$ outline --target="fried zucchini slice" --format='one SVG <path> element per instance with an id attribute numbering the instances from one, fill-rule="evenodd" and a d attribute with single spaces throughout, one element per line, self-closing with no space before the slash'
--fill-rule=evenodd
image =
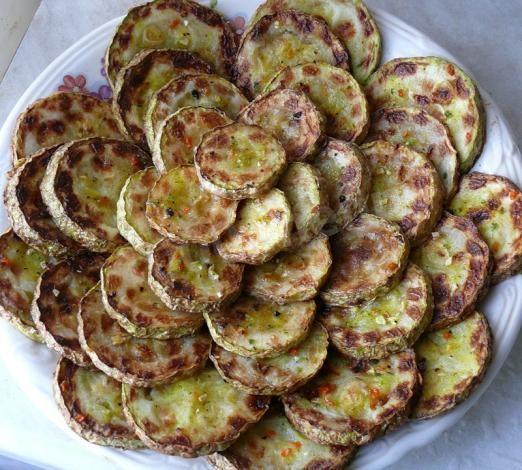
<path id="1" fill-rule="evenodd" d="M 385 107 L 407 107 L 411 106 L 423 109 L 443 123 L 447 127 L 458 154 L 461 172 L 467 172 L 472 166 L 483 147 L 485 128 L 485 120 L 482 102 L 478 89 L 472 79 L 456 65 L 440 57 L 416 57 L 394 59 L 381 66 L 369 80 L 366 86 L 366 94 L 373 110 Z"/>
<path id="2" fill-rule="evenodd" d="M 186 73 L 211 73 L 212 69 L 209 65 L 194 54 L 183 50 L 161 49 L 154 49 L 140 51 L 119 73 L 116 81 L 113 102 L 113 110 L 123 132 L 146 150 L 147 144 L 145 129 L 145 115 L 152 96 L 171 80 Z"/>
<path id="3" fill-rule="evenodd" d="M 159 176 L 155 168 L 149 167 L 129 176 L 122 189 L 117 204 L 117 226 L 120 233 L 137 251 L 143 255 L 148 255 L 152 250 L 155 244 L 162 238 L 160 234 L 152 228 L 146 216 L 146 204 L 150 190 L 153 188 Z"/>
<path id="4" fill-rule="evenodd" d="M 360 83 L 364 83 L 379 64 L 381 53 L 381 37 L 377 26 L 369 11 L 361 0 L 267 0 L 258 7 L 249 24 L 254 24 L 263 16 L 286 10 L 297 10 L 324 19 L 333 32 L 340 40 L 350 55 L 352 74 Z"/>
<path id="5" fill-rule="evenodd" d="M 298 391 L 283 398 L 286 416 L 296 429 L 310 439 L 318 443 L 336 445 L 364 444 L 404 421 L 409 413 L 412 398 L 414 398 L 420 385 L 420 375 L 417 369 L 414 350 L 409 349 L 380 360 L 362 363 L 356 368 L 350 368 L 348 360 L 336 354 L 329 356 L 323 369 L 314 379 Z"/>
<path id="6" fill-rule="evenodd" d="M 31 105 L 19 116 L 14 133 L 12 145 L 13 153 L 13 161 L 16 165 L 42 148 L 48 148 L 74 140 L 97 136 L 111 138 L 121 138 L 121 134 L 109 103 L 85 93 L 67 92 L 58 92 L 37 101 Z"/>
<path id="7" fill-rule="evenodd" d="M 397 226 L 379 217 L 368 214 L 362 214 L 344 229 L 331 239 L 331 246 L 333 262 L 329 277 L 321 293 L 322 300 L 329 306 L 347 307 L 372 300 L 388 292 L 397 285 L 406 266 L 409 253 L 409 244 Z"/>
<path id="8" fill-rule="evenodd" d="M 284 148 L 288 161 L 306 161 L 317 152 L 322 140 L 324 128 L 324 118 L 307 96 L 303 92 L 287 89 L 278 89 L 259 96 L 240 113 L 240 120 L 246 124 L 257 125 L 274 135 Z"/>
<path id="9" fill-rule="evenodd" d="M 332 212 L 324 229 L 329 235 L 337 233 L 356 218 L 363 211 L 368 198 L 371 186 L 371 176 L 369 168 L 363 155 L 357 146 L 337 139 L 329 139 L 326 145 L 314 161 L 314 165 L 319 171 L 325 183 L 325 188 L 329 202 L 329 206 Z"/>
<path id="10" fill-rule="evenodd" d="M 152 97 L 147 110 L 145 121 L 147 140 L 150 149 L 154 148 L 155 139 L 164 120 L 171 114 L 185 107 L 189 106 L 215 108 L 221 110 L 230 118 L 236 120 L 242 108 L 249 103 L 237 87 L 223 78 L 216 75 L 199 73 L 200 74 L 187 74 L 172 80 L 163 87 Z"/>
<path id="11" fill-rule="evenodd" d="M 318 170 L 309 164 L 300 162 L 295 162 L 290 164 L 278 183 L 279 188 L 283 191 L 290 205 L 293 219 L 290 247 L 296 248 L 310 241 L 320 233 L 327 221 L 331 213 L 326 190 L 326 183 Z"/>
<path id="12" fill-rule="evenodd" d="M 355 364 L 359 361 L 380 359 L 403 350 L 412 346 L 430 323 L 433 310 L 433 301 L 430 281 L 427 275 L 417 266 L 410 263 L 401 282 L 392 290 L 368 303 L 343 309 L 334 307 L 325 310 L 319 317 L 320 322 L 326 327 L 331 341 L 338 350 Z"/>
<path id="13" fill-rule="evenodd" d="M 501 176 L 491 175 L 477 172 L 473 172 L 463 178 L 458 192 L 448 208 L 453 214 L 470 218 L 478 228 L 479 232 L 490 248 L 494 264 L 491 281 L 494 285 L 517 272 L 522 268 L 522 194 L 519 188 L 510 180 Z"/>
<path id="14" fill-rule="evenodd" d="M 225 20 L 218 12 L 190 0 L 156 0 L 130 9 L 118 28 L 106 52 L 105 63 L 108 78 L 114 88 L 118 72 L 130 62 L 136 54 L 143 50 L 154 49 L 180 49 L 195 53 L 212 66 L 219 73 L 224 76 L 229 75 L 236 49 L 236 43 L 234 34 Z"/>
<path id="15" fill-rule="evenodd" d="M 197 313 L 208 309 L 217 309 L 236 298 L 240 291 L 244 265 L 228 262 L 214 252 L 213 248 L 193 244 L 177 245 L 171 241 L 166 239 L 158 243 L 149 257 L 149 268 L 148 281 L 152 289 L 166 305 L 175 310 L 180 309 L 185 311 Z"/>
<path id="16" fill-rule="evenodd" d="M 219 253 L 223 258 L 229 261 L 255 265 L 259 265 L 267 262 L 280 251 L 289 246 L 293 219 L 290 206 L 283 192 L 277 189 L 273 189 L 256 199 L 250 199 L 243 202 L 239 209 L 235 223 L 223 236 L 216 246 Z"/>
<path id="17" fill-rule="evenodd" d="M 34 341 L 43 342 L 43 339 L 37 329 L 30 315 L 30 310 L 35 288 L 41 273 L 46 268 L 46 259 L 42 253 L 25 244 L 11 229 L 0 236 L 0 316 L 8 321 L 23 334 Z"/>
<path id="18" fill-rule="evenodd" d="M 463 321 L 449 328 L 429 333 L 422 337 L 415 347 L 423 379 L 423 387 L 421 396 L 413 411 L 413 417 L 420 419 L 431 418 L 449 410 L 467 398 L 475 389 L 481 381 L 489 364 L 492 350 L 492 339 L 490 329 L 486 317 L 479 312 L 475 312 Z"/>
<path id="19" fill-rule="evenodd" d="M 397 146 L 385 141 L 376 141 L 361 147 L 369 165 L 372 176 L 372 185 L 368 201 L 368 211 L 397 224 L 414 246 L 418 245 L 429 235 L 440 217 L 445 196 L 443 187 L 436 169 L 427 157 L 404 146 Z"/>
<path id="20" fill-rule="evenodd" d="M 118 230 L 116 220 L 116 205 L 122 188 L 130 175 L 144 168 L 149 157 L 137 146 L 126 142 L 113 139 L 91 138 L 65 144 L 54 153 L 48 165 L 41 184 L 41 192 L 43 200 L 56 225 L 68 236 L 89 250 L 99 252 L 109 252 L 124 241 Z"/>
<path id="21" fill-rule="evenodd" d="M 78 330 L 81 347 L 88 355 L 95 366 L 109 376 L 121 382 L 142 387 L 153 386 L 171 381 L 175 377 L 189 375 L 200 369 L 205 365 L 210 350 L 211 342 L 209 336 L 205 333 L 174 339 L 145 339 L 134 337 L 121 327 L 118 322 L 109 316 L 104 307 L 100 285 L 98 284 L 89 291 L 81 300 L 78 315 Z"/>
<path id="22" fill-rule="evenodd" d="M 97 369 L 78 366 L 63 356 L 58 362 L 54 375 L 53 390 L 58 406 L 70 428 L 83 438 L 91 443 L 125 449 L 139 449 L 145 447 L 128 423 L 123 413 L 120 383 Z"/>
<path id="23" fill-rule="evenodd" d="M 419 265 L 431 278 L 434 296 L 434 316 L 428 330 L 436 330 L 448 327 L 460 321 L 474 311 L 475 304 L 487 286 L 492 265 L 488 246 L 481 237 L 473 222 L 466 218 L 445 214 L 429 239 L 425 242 L 412 253 L 412 261 Z"/>
<path id="24" fill-rule="evenodd" d="M 270 398 L 248 394 L 225 382 L 214 368 L 209 366 L 197 374 L 187 378 L 182 378 L 168 384 L 153 388 L 143 388 L 123 386 L 124 413 L 140 438 L 147 446 L 162 453 L 189 457 L 209 454 L 227 447 L 250 425 L 258 421 L 268 409 Z"/>
<path id="25" fill-rule="evenodd" d="M 99 280 L 99 272 L 105 258 L 98 254 L 85 252 L 62 261 L 46 269 L 40 277 L 36 286 L 31 308 L 31 316 L 40 334 L 49 348 L 54 350 L 80 366 L 86 366 L 90 364 L 89 358 L 81 348 L 78 337 L 78 327 L 77 316 L 80 300 Z"/>
<path id="26" fill-rule="evenodd" d="M 195 151 L 199 145 L 204 134 L 216 128 L 230 124 L 232 120 L 221 111 L 215 108 L 189 106 L 178 110 L 166 118 L 161 125 L 155 140 L 153 151 L 153 162 L 159 172 L 165 173 L 174 167 L 193 164 Z"/>
<path id="27" fill-rule="evenodd" d="M 220 346 L 228 351 L 244 356 L 259 358 L 273 357 L 287 351 L 301 342 L 307 335 L 311 327 L 315 314 L 316 306 L 314 301 L 298 302 L 282 305 L 261 301 L 252 297 L 242 297 L 231 305 L 221 310 L 204 314 L 207 325 L 214 341 Z"/>
<path id="28" fill-rule="evenodd" d="M 195 333 L 202 325 L 204 321 L 202 315 L 170 309 L 155 295 L 148 284 L 148 262 L 146 258 L 138 253 L 130 247 L 126 246 L 117 249 L 106 261 L 101 270 L 101 279 L 102 299 L 107 313 L 119 323 L 121 327 L 134 336 L 144 338 L 155 338 L 160 339 L 175 338 Z"/>
<path id="29" fill-rule="evenodd" d="M 288 352 L 269 358 L 259 358 L 240 356 L 213 343 L 210 358 L 223 378 L 235 386 L 250 393 L 264 395 L 282 395 L 298 388 L 312 378 L 322 366 L 327 356 L 328 338 L 326 331 L 320 324 L 315 324 L 306 338 Z"/>
<path id="30" fill-rule="evenodd" d="M 344 469 L 355 453 L 356 446 L 328 446 L 315 443 L 296 431 L 282 412 L 277 408 L 266 414 L 261 421 L 253 426 L 226 450 L 206 457 L 210 464 L 217 470 L 252 470 L 256 469 L 273 470 L 287 469 L 292 470 L 311 470 L 315 469 L 338 470 Z"/>
<path id="31" fill-rule="evenodd" d="M 248 125 L 240 123 L 234 123 L 215 129 L 205 134 L 195 154 L 194 161 L 201 186 L 207 191 L 218 196 L 231 199 L 242 199 L 255 197 L 271 188 L 280 176 L 286 164 L 286 152 L 277 139 L 258 126 Z"/>
<path id="32" fill-rule="evenodd" d="M 38 151 L 8 174 L 8 180 L 4 195 L 4 200 L 8 216 L 14 232 L 26 243 L 49 256 L 62 256 L 71 251 L 79 249 L 79 245 L 58 229 L 44 203 L 40 191 L 40 185 L 51 157 L 57 146 Z"/>
<path id="33" fill-rule="evenodd" d="M 459 182 L 459 163 L 457 153 L 452 143 L 447 129 L 442 123 L 422 109 L 408 108 L 382 108 L 372 114 L 371 125 L 368 140 L 384 140 L 397 145 L 404 145 L 428 157 L 436 168 L 446 193 L 446 201 L 451 200 L 457 190 Z"/>
<path id="34" fill-rule="evenodd" d="M 348 54 L 339 40 L 331 31 L 325 21 L 321 18 L 302 13 L 295 10 L 289 10 L 264 16 L 244 33 L 237 53 L 233 70 L 233 79 L 248 98 L 253 98 L 260 94 L 273 76 L 286 66 L 292 66 L 304 63 L 320 62 L 334 65 L 349 70 L 349 58 Z"/>
<path id="35" fill-rule="evenodd" d="M 315 297 L 325 281 L 332 263 L 332 259 L 327 236 L 321 233 L 318 237 L 293 251 L 280 254 L 267 263 L 259 266 L 247 268 L 245 275 L 244 289 L 247 293 L 260 299 L 281 304 L 292 302 L 310 300 Z"/>
<path id="36" fill-rule="evenodd" d="M 308 63 L 282 69 L 270 82 L 265 91 L 270 91 L 280 88 L 287 88 L 304 92 L 326 118 L 326 134 L 345 141 L 353 141 L 359 143 L 363 141 L 367 133 L 369 125 L 369 111 L 365 95 L 357 81 L 346 71 L 338 67 L 322 63 Z"/>
<path id="37" fill-rule="evenodd" d="M 221 198 L 203 190 L 199 182 L 195 167 L 183 166 L 185 167 L 176 167 L 161 175 L 149 193 L 146 205 L 146 215 L 151 225 L 160 233 L 178 243 L 195 243 L 207 245 L 218 240 L 221 234 L 233 224 L 236 218 L 237 201 Z"/>

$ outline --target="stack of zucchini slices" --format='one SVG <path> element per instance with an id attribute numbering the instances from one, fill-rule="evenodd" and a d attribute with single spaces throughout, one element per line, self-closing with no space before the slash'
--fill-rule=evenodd
<path id="1" fill-rule="evenodd" d="M 0 237 L 0 313 L 24 334 L 60 353 L 55 375 L 55 396 L 71 429 L 93 443 L 128 449 L 144 447 L 183 457 L 209 456 L 209 462 L 218 469 L 342 468 L 360 447 L 410 419 L 425 419 L 449 410 L 469 395 L 485 373 L 493 346 L 488 322 L 475 307 L 490 284 L 502 281 L 522 268 L 522 192 L 505 177 L 468 172 L 481 152 L 484 136 L 484 118 L 479 92 L 471 79 L 458 66 L 437 57 L 394 59 L 379 68 L 381 40 L 375 21 L 360 0 L 268 0 L 260 6 L 240 39 L 218 12 L 189 0 L 156 0 L 131 10 L 120 24 L 106 54 L 107 75 L 114 92 L 113 105 L 81 93 L 60 92 L 34 103 L 20 116 L 13 140 L 13 163 L 4 197 L 12 228 Z"/>

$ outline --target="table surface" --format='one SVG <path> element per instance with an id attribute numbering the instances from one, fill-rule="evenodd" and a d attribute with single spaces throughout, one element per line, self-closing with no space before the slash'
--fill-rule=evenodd
<path id="1" fill-rule="evenodd" d="M 512 127 L 517 144 L 522 148 L 522 89 L 519 82 L 522 75 L 522 32 L 519 25 L 522 14 L 522 0 L 506 0 L 502 2 L 487 0 L 379 0 L 367 0 L 367 5 L 389 11 L 425 33 L 459 58 L 477 80 L 492 96 L 504 113 Z M 456 468 L 460 470 L 522 468 L 522 449 L 520 445 L 520 431 L 522 427 L 522 410 L 520 395 L 522 383 L 522 341 L 516 344 L 508 360 L 492 385 L 462 421 L 431 444 L 408 455 L 401 461 L 389 468 L 394 470 Z M 125 13 L 128 8 L 140 2 L 129 0 L 44 0 L 41 5 L 0 87 L 0 124 L 4 121 L 11 108 L 23 92 L 54 58 L 84 35 L 108 20 Z M 4 366 L 0 362 L 0 453 L 7 451 L 7 456 L 14 460 L 0 460 L 0 469 L 28 468 L 15 461 L 34 462 L 37 457 L 49 451 L 38 444 L 38 436 L 41 432 L 51 437 L 58 429 L 43 416 L 35 413 L 23 392 L 9 378 Z M 56 438 L 56 446 L 74 445 Z M 15 427 L 19 430 L 16 440 L 9 430 Z M 66 468 L 58 460 L 55 468 Z"/>

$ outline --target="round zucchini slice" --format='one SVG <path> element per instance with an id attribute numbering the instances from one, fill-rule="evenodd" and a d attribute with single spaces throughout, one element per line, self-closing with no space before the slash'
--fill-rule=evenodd
<path id="1" fill-rule="evenodd" d="M 58 362 L 54 376 L 54 395 L 60 409 L 69 427 L 80 436 L 91 443 L 125 449 L 139 449 L 145 447 L 128 423 L 123 413 L 121 390 L 121 384 L 97 369 L 78 366 L 66 358 L 61 358 Z"/>
<path id="2" fill-rule="evenodd" d="M 319 170 L 324 181 L 330 207 L 332 212 L 324 229 L 325 232 L 331 235 L 336 233 L 350 223 L 363 211 L 368 198 L 371 186 L 371 176 L 369 168 L 362 153 L 355 145 L 337 139 L 329 139 L 326 145 L 313 163 Z"/>
<path id="3" fill-rule="evenodd" d="M 165 173 L 172 168 L 185 165 L 193 165 L 195 152 L 204 134 L 216 128 L 232 123 L 231 119 L 218 109 L 212 108 L 190 106 L 181 109 L 168 116 L 161 125 L 155 140 L 153 151 L 153 162 L 159 172 Z"/>
<path id="4" fill-rule="evenodd" d="M 477 88 L 472 79 L 456 65 L 440 57 L 417 57 L 394 59 L 381 66 L 368 82 L 366 88 L 368 99 L 373 110 L 385 107 L 407 107 L 411 106 L 424 109 L 444 124 L 448 129 L 459 156 L 460 170 L 464 172 L 468 171 L 481 151 L 484 142 L 485 120 L 481 97 Z"/>
<path id="5" fill-rule="evenodd" d="M 364 83 L 379 64 L 381 53 L 381 37 L 377 26 L 369 11 L 361 0 L 300 0 L 267 0 L 258 7 L 249 24 L 254 24 L 263 16 L 286 10 L 297 10 L 324 19 L 333 32 L 340 40 L 349 53 L 351 61 L 352 74 L 360 83 Z"/>
<path id="6" fill-rule="evenodd" d="M 242 108 L 249 103 L 237 87 L 223 78 L 216 75 L 199 73 L 200 74 L 187 74 L 170 81 L 153 96 L 148 106 L 145 124 L 148 144 L 150 148 L 154 148 L 155 139 L 163 122 L 168 116 L 186 106 L 216 108 L 222 111 L 230 118 L 236 120 Z"/>
<path id="7" fill-rule="evenodd" d="M 280 176 L 286 163 L 286 152 L 277 139 L 259 127 L 238 123 L 234 123 L 206 133 L 196 151 L 194 161 L 201 186 L 207 191 L 218 196 L 231 199 L 242 199 L 255 197 L 271 188 Z"/>
<path id="8" fill-rule="evenodd" d="M 146 215 L 146 204 L 149 193 L 155 184 L 159 176 L 155 168 L 149 167 L 129 176 L 123 187 L 117 202 L 117 226 L 120 233 L 138 252 L 144 255 L 148 255 L 152 250 L 155 244 L 162 238 L 160 234 L 151 227 Z"/>
<path id="9" fill-rule="evenodd" d="M 292 302 L 310 300 L 314 298 L 325 281 L 332 263 L 332 259 L 327 236 L 321 233 L 317 238 L 293 251 L 280 254 L 267 263 L 262 265 L 248 268 L 245 274 L 244 288 L 247 293 L 260 299 L 281 304 Z"/>
<path id="10" fill-rule="evenodd" d="M 489 364 L 492 348 L 492 337 L 486 318 L 480 312 L 474 312 L 470 317 L 452 327 L 429 333 L 422 337 L 415 347 L 423 379 L 423 389 L 419 400 L 413 411 L 413 417 L 420 419 L 431 418 L 449 410 L 467 398 L 475 389 L 481 381 Z"/>
<path id="11" fill-rule="evenodd" d="M 31 304 L 38 279 L 46 266 L 46 259 L 42 253 L 25 244 L 12 230 L 8 230 L 0 238 L 0 315 L 26 336 L 34 341 L 44 342 L 35 325 L 30 314 Z"/>
<path id="12" fill-rule="evenodd" d="M 419 267 L 410 263 L 401 282 L 393 289 L 387 293 L 364 305 L 351 307 L 345 309 L 337 308 L 326 309 L 319 318 L 322 324 L 326 327 L 331 341 L 338 350 L 356 365 L 358 361 L 380 359 L 403 350 L 412 346 L 430 323 L 433 310 L 433 302 L 430 282 L 428 277 Z"/>
<path id="13" fill-rule="evenodd" d="M 492 264 L 489 250 L 472 221 L 466 218 L 445 214 L 430 238 L 412 253 L 412 260 L 420 266 L 430 277 L 433 285 L 434 303 L 434 315 L 429 330 L 435 330 L 445 328 L 457 323 L 474 311 L 474 306 L 487 285 Z"/>
<path id="14" fill-rule="evenodd" d="M 228 351 L 248 357 L 263 358 L 276 356 L 290 349 L 300 343 L 307 335 L 313 322 L 316 310 L 315 301 L 299 302 L 282 305 L 266 302 L 250 297 L 241 297 L 238 301 L 224 309 L 204 314 L 210 332 L 214 341 L 220 346 Z"/>
<path id="15" fill-rule="evenodd" d="M 230 261 L 254 265 L 259 265 L 267 262 L 279 252 L 289 246 L 293 219 L 290 206 L 283 192 L 277 189 L 273 189 L 256 199 L 245 200 L 239 208 L 235 224 L 228 230 L 217 244 L 217 250 L 223 258 Z"/>
<path id="16" fill-rule="evenodd" d="M 148 284 L 148 262 L 146 258 L 135 251 L 130 247 L 119 247 L 107 260 L 101 270 L 101 279 L 102 299 L 107 313 L 119 323 L 122 328 L 132 335 L 143 338 L 155 338 L 160 339 L 175 338 L 195 333 L 202 325 L 204 321 L 202 315 L 170 309 L 155 295 Z"/>
<path id="17" fill-rule="evenodd" d="M 190 0 L 156 0 L 130 9 L 125 17 L 118 27 L 106 54 L 105 63 L 108 79 L 114 87 L 118 73 L 124 67 L 142 50 L 155 49 L 180 49 L 195 53 L 222 75 L 228 76 L 236 50 L 236 43 L 234 34 L 225 20 L 218 12 Z"/>
<path id="18" fill-rule="evenodd" d="M 250 425 L 260 420 L 269 407 L 270 397 L 251 395 L 238 389 L 224 381 L 213 367 L 208 367 L 197 374 L 187 378 L 182 378 L 168 384 L 153 388 L 143 388 L 123 386 L 124 413 L 140 438 L 147 446 L 162 453 L 189 457 L 209 454 L 227 447 Z"/>
<path id="19" fill-rule="evenodd" d="M 420 244 L 431 232 L 441 215 L 444 198 L 444 191 L 436 169 L 427 157 L 404 146 L 397 146 L 385 141 L 376 141 L 365 145 L 362 149 L 369 165 L 372 176 L 372 186 L 368 201 L 368 208 L 370 212 L 398 224 L 408 239 L 415 245 Z"/>
<path id="20" fill-rule="evenodd" d="M 287 89 L 282 89 L 269 92 L 260 96 L 241 111 L 240 120 L 246 124 L 257 125 L 274 135 L 284 148 L 288 161 L 306 161 L 316 153 L 322 141 L 324 126 L 324 118 L 307 96 L 303 92 Z"/>
<path id="21" fill-rule="evenodd" d="M 119 73 L 116 82 L 113 101 L 113 108 L 123 132 L 146 150 L 147 144 L 145 129 L 145 115 L 152 96 L 171 80 L 186 73 L 211 73 L 212 69 L 209 65 L 194 54 L 183 50 L 161 49 L 153 49 L 140 51 Z"/>
<path id="22" fill-rule="evenodd" d="M 46 269 L 42 274 L 36 286 L 31 309 L 31 315 L 36 326 L 47 346 L 81 366 L 85 366 L 90 364 L 89 358 L 81 348 L 78 337 L 78 327 L 77 316 L 80 300 L 99 280 L 99 272 L 105 258 L 98 254 L 85 252 L 74 257 L 64 260 Z"/>
<path id="23" fill-rule="evenodd" d="M 146 215 L 151 225 L 160 233 L 178 243 L 195 243 L 207 245 L 218 240 L 221 234 L 233 224 L 236 218 L 237 201 L 230 200 L 221 198 L 205 191 L 201 187 L 194 167 L 186 166 L 174 168 L 161 175 L 149 193 L 146 205 Z"/>
<path id="24" fill-rule="evenodd" d="M 214 343 L 211 351 L 210 358 L 223 378 L 235 386 L 250 393 L 264 395 L 282 395 L 298 388 L 312 378 L 322 366 L 327 356 L 328 338 L 327 333 L 321 325 L 317 324 L 312 327 L 309 335 L 295 347 L 287 352 L 272 358 L 261 358 L 245 357 L 226 350 Z"/>
<path id="25" fill-rule="evenodd" d="M 348 360 L 335 354 L 329 356 L 323 369 L 314 379 L 298 391 L 283 398 L 286 415 L 296 429 L 310 439 L 321 444 L 339 445 L 364 444 L 403 422 L 409 413 L 412 399 L 416 396 L 420 383 L 420 375 L 417 369 L 414 351 L 410 349 L 379 360 L 361 363 L 357 368 L 350 368 Z"/>
<path id="26" fill-rule="evenodd" d="M 347 307 L 372 300 L 388 292 L 396 286 L 401 278 L 406 265 L 410 247 L 398 227 L 377 216 L 366 214 L 362 214 L 344 229 L 331 239 L 332 257 L 334 261 L 327 281 L 321 293 L 322 300 L 329 306 Z"/>
<path id="27" fill-rule="evenodd" d="M 61 232 L 55 224 L 44 203 L 40 191 L 40 185 L 51 157 L 57 146 L 38 151 L 12 171 L 8 176 L 8 180 L 4 195 L 4 200 L 10 222 L 15 233 L 26 243 L 49 256 L 63 256 L 69 252 L 81 248 L 78 244 Z"/>
<path id="28" fill-rule="evenodd" d="M 446 200 L 450 200 L 457 190 L 459 182 L 459 163 L 457 153 L 452 143 L 447 129 L 442 123 L 422 109 L 408 108 L 383 108 L 372 114 L 370 131 L 368 140 L 384 140 L 393 144 L 406 146 L 428 157 L 436 168 L 446 193 Z"/>
<path id="29" fill-rule="evenodd" d="M 296 431 L 282 412 L 277 408 L 266 414 L 261 421 L 253 426 L 226 450 L 206 457 L 210 464 L 217 470 L 252 470 L 256 469 L 273 470 L 287 469 L 292 470 L 311 470 L 315 469 L 338 470 L 344 469 L 355 453 L 356 446 L 332 446 L 317 444 Z"/>
<path id="30" fill-rule="evenodd" d="M 42 197 L 55 223 L 64 233 L 89 250 L 99 252 L 109 252 L 124 241 L 118 232 L 116 220 L 116 205 L 122 188 L 130 175 L 144 168 L 149 157 L 138 147 L 127 142 L 112 139 L 90 138 L 84 140 L 74 141 L 64 145 L 54 153 L 48 165 L 41 184 Z"/>
<path id="31" fill-rule="evenodd" d="M 326 134 L 339 139 L 347 141 L 362 142 L 367 134 L 369 123 L 369 113 L 367 101 L 363 91 L 355 79 L 346 71 L 338 67 L 323 63 L 309 63 L 290 67 L 286 67 L 277 74 L 268 85 L 265 91 L 269 91 L 280 88 L 287 88 L 297 90 L 306 94 L 326 118 Z"/>
<path id="32" fill-rule="evenodd" d="M 171 381 L 175 377 L 188 375 L 193 373 L 205 365 L 210 350 L 211 340 L 207 334 L 201 334 L 174 339 L 143 339 L 132 336 L 120 326 L 118 322 L 109 316 L 104 307 L 100 285 L 98 284 L 87 293 L 81 301 L 78 316 L 78 328 L 80 343 L 83 349 L 88 355 L 95 366 L 109 376 L 121 382 L 142 387 L 153 386 Z"/>
<path id="33" fill-rule="evenodd" d="M 450 205 L 449 210 L 456 215 L 470 218 L 478 228 L 480 234 L 489 246 L 493 259 L 494 264 L 491 281 L 495 284 L 518 272 L 522 267 L 522 194 L 519 188 L 509 179 L 499 176 L 473 172 L 463 178 L 458 192 Z"/>
<path id="34" fill-rule="evenodd" d="M 329 218 L 331 211 L 328 202 L 328 196 L 326 190 L 326 183 L 317 169 L 307 163 L 295 162 L 290 164 L 278 183 L 279 188 L 283 191 L 290 205 L 293 219 L 290 247 L 296 248 L 310 241 L 320 233 Z"/>
<path id="35" fill-rule="evenodd" d="M 217 309 L 236 298 L 240 291 L 244 267 L 243 265 L 228 262 L 214 252 L 212 248 L 193 244 L 179 245 L 167 239 L 158 243 L 149 257 L 149 271 L 148 280 L 152 289 L 166 305 L 175 310 L 179 309 L 190 312 L 198 313 L 204 310 Z"/>
<path id="36" fill-rule="evenodd" d="M 271 78 L 284 67 L 313 62 L 327 63 L 345 69 L 349 69 L 349 58 L 348 54 L 339 40 L 332 32 L 324 20 L 318 17 L 291 10 L 264 16 L 245 32 L 236 56 L 233 73 L 234 80 L 247 96 L 252 98 L 260 94 Z"/>
<path id="37" fill-rule="evenodd" d="M 67 92 L 58 92 L 35 102 L 26 109 L 18 118 L 13 138 L 13 161 L 15 165 L 19 163 L 41 149 L 48 148 L 74 140 L 97 136 L 111 138 L 122 138 L 117 123 L 109 103 L 85 93 Z"/>

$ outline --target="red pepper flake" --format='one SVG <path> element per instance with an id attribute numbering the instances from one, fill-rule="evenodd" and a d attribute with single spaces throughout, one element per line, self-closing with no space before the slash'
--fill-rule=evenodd
<path id="1" fill-rule="evenodd" d="M 188 147 L 192 147 L 193 146 L 193 142 L 191 137 L 187 135 L 186 135 L 183 140 L 184 144 Z"/>
<path id="2" fill-rule="evenodd" d="M 290 456 L 293 452 L 293 449 L 291 448 L 287 448 L 283 450 L 282 450 L 280 454 L 281 456 L 285 458 Z"/>
<path id="3" fill-rule="evenodd" d="M 83 415 L 79 413 L 75 415 L 75 420 L 80 423 L 83 423 L 81 422 L 85 421 L 86 417 Z"/>
<path id="4" fill-rule="evenodd" d="M 288 351 L 288 353 L 292 356 L 296 356 L 300 353 L 299 352 L 298 348 L 293 348 Z"/>
<path id="5" fill-rule="evenodd" d="M 67 390 L 68 386 L 66 381 L 62 381 L 60 384 L 60 389 L 63 393 L 64 392 Z"/>
<path id="6" fill-rule="evenodd" d="M 173 20 L 170 24 L 170 28 L 173 29 L 174 29 L 180 25 L 180 20 L 178 19 Z"/>
<path id="7" fill-rule="evenodd" d="M 302 447 L 302 443 L 297 441 L 292 443 L 296 448 L 298 450 Z"/>
<path id="8" fill-rule="evenodd" d="M 443 334 L 444 339 L 449 340 L 453 337 L 451 336 L 453 336 L 451 331 L 445 331 Z"/>
<path id="9" fill-rule="evenodd" d="M 185 214 L 188 214 L 186 213 L 190 212 L 190 208 L 189 207 L 185 207 L 182 209 Z"/>
<path id="10" fill-rule="evenodd" d="M 270 438 L 272 438 L 276 436 L 276 432 L 272 430 L 268 430 L 267 432 L 266 430 L 265 437 Z"/>
<path id="11" fill-rule="evenodd" d="M 98 201 L 98 203 L 102 206 L 106 206 L 110 203 L 110 199 L 108 197 L 104 196 L 102 196 Z"/>
<path id="12" fill-rule="evenodd" d="M 373 387 L 370 391 L 370 407 L 372 410 L 376 408 L 380 401 L 381 395 L 379 390 Z"/>
<path id="13" fill-rule="evenodd" d="M 10 260 L 7 257 L 3 256 L 2 255 L 0 262 L 1 265 L 4 266 L 10 266 L 11 264 Z"/>
<path id="14" fill-rule="evenodd" d="M 404 97 L 405 93 L 403 89 L 400 89 L 398 92 L 398 94 L 401 98 Z"/>

